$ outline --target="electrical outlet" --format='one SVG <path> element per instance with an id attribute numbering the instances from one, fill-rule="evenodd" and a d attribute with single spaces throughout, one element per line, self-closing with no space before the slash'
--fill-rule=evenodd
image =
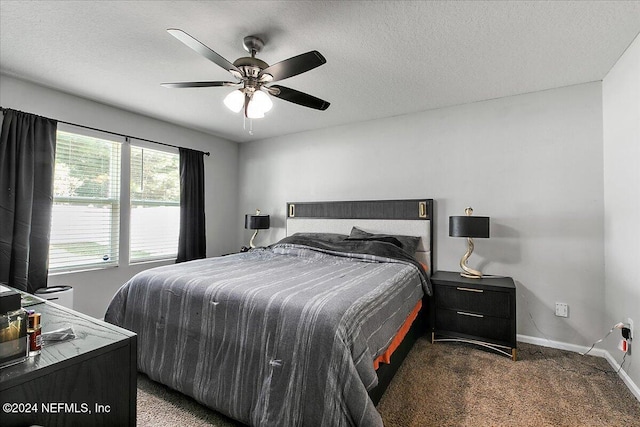
<path id="1" fill-rule="evenodd" d="M 629 324 L 630 334 L 630 338 L 633 339 L 634 333 L 634 326 L 633 321 L 630 317 L 629 319 L 628 317 L 627 322 Z"/>
<path id="2" fill-rule="evenodd" d="M 561 317 L 568 317 L 568 304 L 564 303 L 556 302 L 555 305 L 555 315 Z"/>

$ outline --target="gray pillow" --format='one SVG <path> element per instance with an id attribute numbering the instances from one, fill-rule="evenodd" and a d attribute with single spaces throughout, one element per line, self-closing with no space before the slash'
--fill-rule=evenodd
<path id="1" fill-rule="evenodd" d="M 306 237 L 320 240 L 328 242 L 335 242 L 344 241 L 348 236 L 343 234 L 333 233 L 326 233 L 304 232 L 301 232 L 293 234 L 296 236 Z"/>
<path id="2" fill-rule="evenodd" d="M 420 237 L 400 235 L 376 234 L 367 232 L 356 227 L 353 227 L 347 240 L 376 240 L 394 244 L 402 249 L 410 255 L 414 256 L 420 241 Z"/>

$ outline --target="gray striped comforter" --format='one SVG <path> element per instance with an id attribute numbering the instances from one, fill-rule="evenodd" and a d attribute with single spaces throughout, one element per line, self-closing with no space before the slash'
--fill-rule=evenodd
<path id="1" fill-rule="evenodd" d="M 153 379 L 190 396 L 202 403 L 239 421 L 256 426 L 382 426 L 382 419 L 366 393 L 378 383 L 371 361 L 381 354 L 429 285 L 412 263 L 371 255 L 329 253 L 325 250 L 293 244 L 280 244 L 264 249 L 150 269 L 135 276 L 116 293 L 106 313 L 105 320 L 138 333 L 138 369 Z"/>

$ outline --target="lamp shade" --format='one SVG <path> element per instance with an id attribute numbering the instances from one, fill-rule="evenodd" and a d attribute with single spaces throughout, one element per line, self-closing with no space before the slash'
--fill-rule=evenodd
<path id="1" fill-rule="evenodd" d="M 268 229 L 270 226 L 270 215 L 265 215 L 245 214 L 245 229 L 259 230 L 260 229 Z"/>
<path id="2" fill-rule="evenodd" d="M 258 90 L 253 94 L 251 102 L 255 104 L 263 114 L 271 110 L 273 103 L 269 97 L 265 92 Z"/>
<path id="3" fill-rule="evenodd" d="M 237 113 L 243 108 L 244 104 L 244 100 L 245 96 L 243 92 L 239 90 L 234 90 L 226 96 L 223 102 L 231 111 Z"/>
<path id="4" fill-rule="evenodd" d="M 490 217 L 470 216 L 449 216 L 449 237 L 490 238 Z"/>
<path id="5" fill-rule="evenodd" d="M 263 118 L 264 116 L 264 112 L 256 102 L 250 101 L 248 105 L 246 110 L 246 114 L 247 118 L 254 119 Z"/>

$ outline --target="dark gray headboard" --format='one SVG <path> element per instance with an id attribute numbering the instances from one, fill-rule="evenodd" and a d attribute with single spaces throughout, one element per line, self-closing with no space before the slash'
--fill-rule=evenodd
<path id="1" fill-rule="evenodd" d="M 421 236 L 421 242 L 415 257 L 420 261 L 428 264 L 431 271 L 433 265 L 433 199 L 408 199 L 403 200 L 307 202 L 293 202 L 287 203 L 287 236 L 297 232 L 331 232 L 349 234 L 351 227 L 356 226 L 366 231 L 377 233 L 399 234 Z"/>

